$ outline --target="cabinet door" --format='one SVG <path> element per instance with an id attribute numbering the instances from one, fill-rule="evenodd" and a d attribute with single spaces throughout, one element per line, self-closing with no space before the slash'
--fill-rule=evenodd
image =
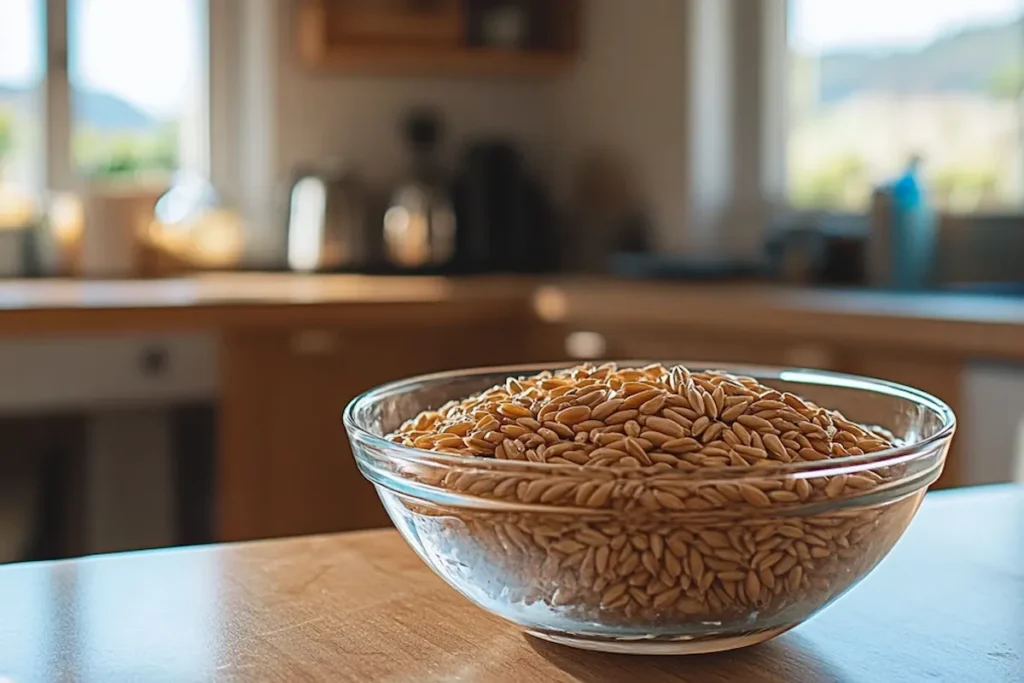
<path id="1" fill-rule="evenodd" d="M 220 540 L 235 540 L 363 529 L 388 525 L 388 519 L 373 489 L 356 468 L 341 421 L 342 410 L 353 397 L 378 384 L 410 375 L 474 365 L 516 362 L 522 357 L 505 326 L 447 326 L 430 328 L 347 331 L 339 329 L 297 329 L 286 332 L 250 331 L 227 334 L 223 340 L 219 486 Z"/>
<path id="2" fill-rule="evenodd" d="M 965 364 L 961 358 L 894 351 L 880 349 L 850 353 L 844 356 L 843 370 L 850 373 L 883 379 L 914 387 L 931 394 L 947 403 L 958 416 L 962 416 L 962 383 Z M 932 488 L 944 488 L 963 485 L 963 474 L 960 444 L 965 442 L 964 435 L 970 426 L 962 423 L 958 425 L 958 432 L 951 447 L 943 473 Z"/>

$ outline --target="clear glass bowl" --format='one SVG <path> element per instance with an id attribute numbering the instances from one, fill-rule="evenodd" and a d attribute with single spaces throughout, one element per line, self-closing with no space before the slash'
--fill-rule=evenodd
<path id="1" fill-rule="evenodd" d="M 709 367 L 755 378 L 764 384 L 838 411 L 857 423 L 888 429 L 901 445 L 885 451 L 807 463 L 704 469 L 694 472 L 576 466 L 448 455 L 402 446 L 383 438 L 413 416 L 517 377 L 568 366 L 525 366 L 477 369 L 422 376 L 378 387 L 352 401 L 343 417 L 360 470 L 374 485 L 398 531 L 426 563 L 450 585 L 480 607 L 522 627 L 534 636 L 577 647 L 614 652 L 681 654 L 727 650 L 764 641 L 797 626 L 858 582 L 888 553 L 910 523 L 928 486 L 940 475 L 955 427 L 955 416 L 946 404 L 918 390 L 884 381 L 817 371 L 725 365 Z M 684 364 L 696 371 L 707 364 Z"/>

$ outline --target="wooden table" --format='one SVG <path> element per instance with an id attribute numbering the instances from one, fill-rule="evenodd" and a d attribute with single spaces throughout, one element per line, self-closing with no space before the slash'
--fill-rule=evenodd
<path id="1" fill-rule="evenodd" d="M 1024 673 L 1024 487 L 1006 486 L 930 494 L 915 522 L 889 558 L 855 590 L 814 620 L 767 644 L 730 653 L 688 657 L 634 657 L 581 652 L 537 641 L 466 602 L 427 569 L 393 530 L 111 556 L 0 568 L 0 681 L 135 681 L 184 683 L 191 681 L 469 681 L 530 683 L 536 681 L 744 681 L 889 683 L 894 681 L 1021 682 Z"/>

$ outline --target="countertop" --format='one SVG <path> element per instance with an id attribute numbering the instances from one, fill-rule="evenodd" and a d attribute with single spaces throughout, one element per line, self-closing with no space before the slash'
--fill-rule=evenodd
<path id="1" fill-rule="evenodd" d="M 533 280 L 512 278 L 463 279 L 439 277 L 391 277 L 348 275 L 310 275 L 239 273 L 219 273 L 169 279 L 135 280 L 0 280 L 0 336 L 211 329 L 239 326 L 278 326 L 365 321 L 396 324 L 420 317 L 442 323 L 447 318 L 501 317 L 528 312 Z"/>
<path id="2" fill-rule="evenodd" d="M 564 280 L 540 287 L 534 301 L 539 304 L 548 298 L 547 307 L 567 321 L 610 322 L 622 326 L 633 324 L 680 329 L 680 325 L 750 334 L 751 329 L 777 339 L 829 341 L 846 344 L 972 354 L 987 357 L 1024 358 L 1024 298 L 940 292 L 906 293 L 865 289 L 815 289 L 766 284 L 706 284 L 624 280 Z"/>
<path id="3" fill-rule="evenodd" d="M 224 273 L 174 279 L 122 281 L 30 280 L 0 281 L 0 335 L 20 335 L 220 328 L 245 325 L 278 326 L 334 321 L 434 319 L 536 315 L 549 323 L 690 326 L 749 332 L 752 327 L 765 334 L 803 340 L 840 341 L 921 350 L 949 351 L 993 358 L 1024 359 L 1024 298 L 945 293 L 900 293 L 865 290 L 804 289 L 768 284 L 710 284 L 601 278 L 498 276 L 456 278 Z"/>
<path id="4" fill-rule="evenodd" d="M 903 539 L 872 575 L 816 618 L 771 642 L 736 652 L 692 657 L 633 657 L 582 652 L 536 641 L 467 602 L 427 569 L 393 530 L 110 556 L 71 561 L 0 567 L 0 679 L 28 683 L 65 680 L 175 682 L 219 680 L 258 681 L 481 681 L 487 683 L 535 681 L 634 681 L 785 682 L 789 683 L 921 681 L 982 682 L 1021 681 L 1024 656 L 1024 487 L 1004 486 L 930 494 Z"/>

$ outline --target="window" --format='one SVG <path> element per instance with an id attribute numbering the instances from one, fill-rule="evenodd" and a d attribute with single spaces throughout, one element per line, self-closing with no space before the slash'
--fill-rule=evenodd
<path id="1" fill-rule="evenodd" d="M 34 213 L 34 188 L 41 181 L 43 155 L 42 128 L 38 125 L 44 72 L 44 18 L 41 0 L 0 0 L 0 227 L 24 225 Z"/>
<path id="2" fill-rule="evenodd" d="M 200 76 L 207 68 L 201 61 L 203 2 L 195 0 L 68 0 L 69 34 L 69 75 L 72 94 L 72 158 L 79 173 L 89 178 L 162 177 L 184 165 L 200 163 L 202 138 L 203 86 Z"/>
<path id="3" fill-rule="evenodd" d="M 797 208 L 866 211 L 874 186 L 900 174 L 912 156 L 920 156 L 931 197 L 939 208 L 954 212 L 999 211 L 1024 205 L 1024 2 L 1017 0 L 789 0 L 789 19 L 787 195 Z"/>
<path id="4" fill-rule="evenodd" d="M 150 194 L 166 187 L 172 173 L 179 169 L 208 172 L 207 35 L 209 0 L 0 0 L 0 226 L 16 224 L 35 214 L 44 190 L 79 191 L 117 182 L 119 189 L 144 186 Z M 61 67 L 64 54 L 68 56 L 66 81 Z M 48 44 L 47 36 L 57 40 L 68 44 Z"/>

